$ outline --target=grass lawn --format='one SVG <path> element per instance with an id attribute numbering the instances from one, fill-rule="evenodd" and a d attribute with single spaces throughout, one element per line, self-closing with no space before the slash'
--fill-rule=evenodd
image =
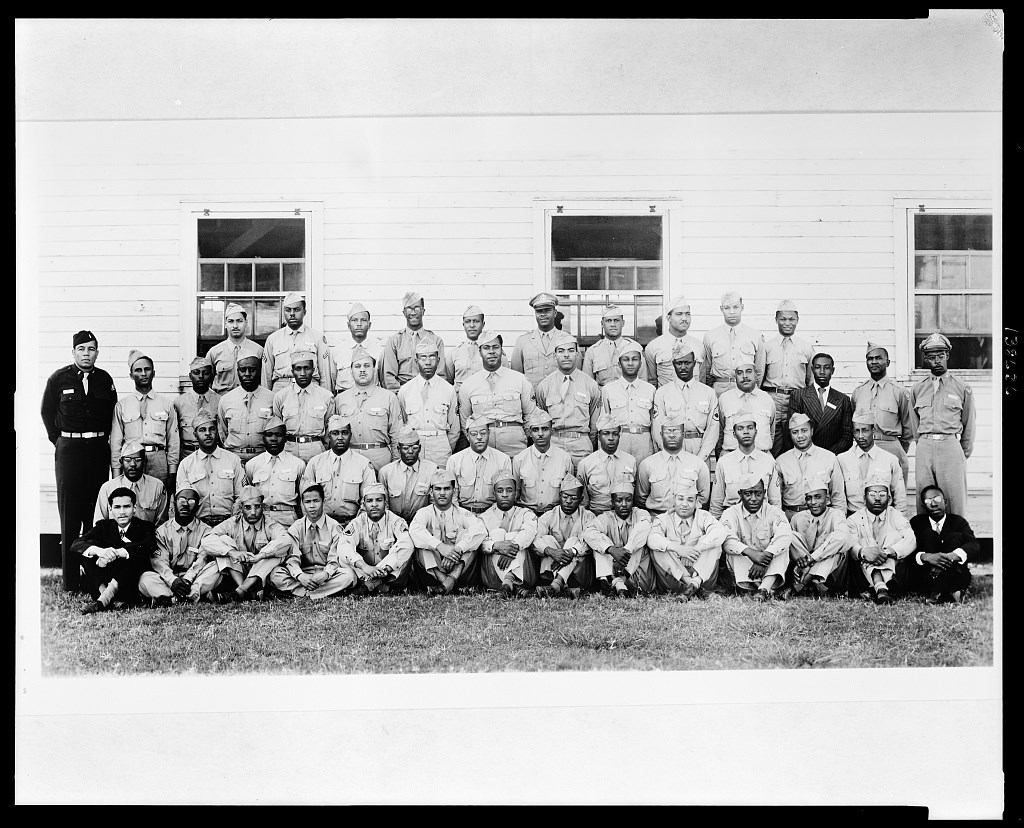
<path id="1" fill-rule="evenodd" d="M 81 598 L 61 591 L 59 569 L 42 569 L 40 614 L 42 675 L 429 673 L 508 671 L 606 670 L 693 670 L 763 668 L 989 666 L 993 660 L 993 606 L 992 565 L 975 566 L 973 588 L 967 604 L 931 606 L 916 598 L 902 599 L 887 607 L 852 598 L 822 601 L 802 597 L 763 605 L 746 599 L 713 595 L 707 601 L 679 604 L 667 596 L 618 601 L 593 594 L 579 601 L 522 599 L 508 602 L 484 594 L 433 598 L 421 595 L 259 602 L 231 606 L 197 605 L 154 609 L 133 608 L 80 616 Z"/>

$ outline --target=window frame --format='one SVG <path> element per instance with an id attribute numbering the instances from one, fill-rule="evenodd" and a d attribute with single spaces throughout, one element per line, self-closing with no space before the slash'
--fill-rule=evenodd
<path id="1" fill-rule="evenodd" d="M 534 233 L 534 294 L 545 290 L 556 294 L 568 291 L 552 288 L 552 215 L 577 216 L 644 216 L 657 215 L 662 217 L 662 294 L 661 313 L 663 314 L 665 301 L 677 293 L 682 282 L 680 270 L 681 262 L 674 240 L 681 237 L 682 203 L 676 199 L 626 197 L 619 199 L 583 199 L 535 200 L 533 213 Z M 609 290 L 604 293 L 615 294 L 649 295 L 655 291 L 633 291 Z"/>
<path id="2" fill-rule="evenodd" d="M 198 299 L 201 293 L 198 283 L 198 220 L 204 218 L 237 219 L 260 218 L 303 218 L 305 222 L 306 297 L 309 308 L 307 319 L 312 327 L 323 331 L 324 306 L 323 251 L 323 203 L 306 201 L 282 203 L 222 201 L 180 201 L 181 220 L 180 343 L 181 363 L 187 363 L 194 356 L 198 334 Z M 187 372 L 179 374 L 179 387 L 184 388 L 191 384 Z"/>
<path id="3" fill-rule="evenodd" d="M 897 373 L 908 380 L 915 380 L 928 374 L 927 370 L 915 367 L 915 259 L 913 222 L 915 214 L 919 214 L 922 207 L 927 214 L 966 214 L 991 215 L 993 222 L 992 276 L 993 318 L 993 367 L 997 359 L 998 325 L 998 286 L 1001 282 L 1001 258 L 998 252 L 1000 233 L 999 222 L 991 200 L 986 198 L 922 196 L 894 198 L 894 239 L 896 290 L 896 321 L 897 365 L 905 366 Z M 969 379 L 973 377 L 984 379 L 991 378 L 994 369 L 955 369 L 957 374 Z M 903 290 L 898 287 L 902 282 Z"/>

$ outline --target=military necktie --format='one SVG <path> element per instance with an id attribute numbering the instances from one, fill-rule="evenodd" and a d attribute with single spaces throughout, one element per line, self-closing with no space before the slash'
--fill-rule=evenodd
<path id="1" fill-rule="evenodd" d="M 83 386 L 84 394 L 88 395 L 89 374 L 85 372 L 80 370 L 78 373 Z"/>
<path id="2" fill-rule="evenodd" d="M 148 411 L 148 393 L 143 395 L 140 400 L 140 416 L 142 420 L 146 419 Z"/>
<path id="3" fill-rule="evenodd" d="M 492 396 L 495 392 L 496 388 L 497 376 L 495 372 L 491 372 L 487 374 L 487 380 Z"/>
<path id="4" fill-rule="evenodd" d="M 878 515 L 873 517 L 873 524 L 872 529 L 874 538 L 880 547 L 881 546 L 883 537 L 883 515 Z"/>
<path id="5" fill-rule="evenodd" d="M 870 456 L 866 453 L 862 452 L 861 454 L 859 466 L 860 477 L 861 481 L 865 481 L 867 479 L 870 462 Z"/>
<path id="6" fill-rule="evenodd" d="M 187 549 L 188 533 L 185 528 L 179 526 L 178 531 L 179 537 L 177 553 L 176 559 L 171 562 L 173 568 L 174 564 L 184 565 L 179 563 L 185 560 L 187 553 Z"/>
<path id="7" fill-rule="evenodd" d="M 507 510 L 509 511 L 504 512 L 500 523 L 499 528 L 507 533 L 511 530 L 511 523 L 512 509 Z"/>

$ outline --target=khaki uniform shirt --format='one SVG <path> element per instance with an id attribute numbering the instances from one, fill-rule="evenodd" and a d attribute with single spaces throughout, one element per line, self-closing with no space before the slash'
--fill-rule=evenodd
<path id="1" fill-rule="evenodd" d="M 761 333 L 741 322 L 733 328 L 724 323 L 704 334 L 704 369 L 706 373 L 706 379 L 710 382 L 713 377 L 724 379 L 734 378 L 736 365 L 745 362 L 753 362 L 755 369 L 756 379 L 755 383 L 758 388 L 763 378 L 765 369 L 765 343 Z"/>
<path id="2" fill-rule="evenodd" d="M 672 510 L 674 506 L 674 489 L 684 470 L 695 470 L 697 474 L 698 506 L 707 502 L 711 494 L 710 472 L 706 463 L 695 456 L 684 451 L 680 451 L 673 455 L 662 449 L 639 463 L 636 479 L 636 502 L 640 503 L 649 511 L 659 513 Z"/>
<path id="3" fill-rule="evenodd" d="M 388 493 L 389 510 L 404 519 L 407 523 L 412 520 L 418 510 L 429 504 L 430 494 L 430 480 L 439 467 L 431 461 L 422 457 L 410 467 L 400 459 L 386 465 L 379 471 L 379 482 L 385 485 Z"/>
<path id="4" fill-rule="evenodd" d="M 279 557 L 283 559 L 291 552 L 294 541 L 282 525 L 262 517 L 254 526 L 247 523 L 242 514 L 238 513 L 219 524 L 206 533 L 200 545 L 201 552 L 210 557 L 217 557 L 221 554 L 215 551 L 216 547 L 208 545 L 216 538 L 225 536 L 233 541 L 238 551 L 257 554 L 265 551 L 269 553 L 266 557 Z"/>
<path id="5" fill-rule="evenodd" d="M 445 350 L 443 340 L 431 331 L 424 328 L 414 332 L 407 327 L 389 336 L 385 343 L 383 357 L 383 380 L 386 388 L 397 393 L 400 388 L 419 374 L 415 359 L 415 349 L 421 340 L 428 342 L 436 341 L 438 345 L 438 374 L 442 373 L 445 357 Z"/>
<path id="6" fill-rule="evenodd" d="M 855 413 L 871 412 L 875 419 L 874 434 L 876 440 L 882 438 L 893 438 L 899 440 L 907 449 L 913 436 L 912 418 L 908 393 L 889 377 L 885 376 L 878 383 L 870 379 L 855 388 L 851 396 Z"/>
<path id="7" fill-rule="evenodd" d="M 468 339 L 455 346 L 446 350 L 445 360 L 439 373 L 459 391 L 467 378 L 483 369 L 478 343 Z M 500 365 L 507 368 L 510 361 L 503 353 Z"/>
<path id="8" fill-rule="evenodd" d="M 646 546 L 653 526 L 652 517 L 646 510 L 633 507 L 628 518 L 624 520 L 620 519 L 614 511 L 608 511 L 596 516 L 594 520 L 584 531 L 584 538 L 590 548 L 602 553 L 612 546 L 622 546 L 632 554 L 642 550 Z"/>
<path id="9" fill-rule="evenodd" d="M 788 556 L 793 537 L 791 527 L 782 510 L 764 501 L 757 512 L 751 513 L 740 503 L 729 507 L 722 515 L 720 522 L 727 532 L 727 537 L 723 545 L 724 551 L 730 554 L 742 554 L 744 548 L 749 546 L 759 551 L 766 551 L 774 557 L 783 554 Z"/>
<path id="10" fill-rule="evenodd" d="M 358 515 L 346 526 L 343 533 L 345 538 L 366 564 L 373 566 L 385 564 L 391 567 L 393 571 L 398 572 L 408 563 L 414 551 L 414 547 L 407 521 L 390 511 L 386 511 L 376 524 L 370 520 L 365 511 L 360 511 Z"/>
<path id="11" fill-rule="evenodd" d="M 306 466 L 305 461 L 290 452 L 284 451 L 275 456 L 265 452 L 245 462 L 245 476 L 248 482 L 260 489 L 264 496 L 264 510 L 281 511 L 298 514 L 297 507 L 299 503 L 298 486 Z"/>
<path id="12" fill-rule="evenodd" d="M 385 340 L 369 332 L 362 343 L 357 343 L 351 335 L 346 331 L 343 343 L 337 346 L 331 345 L 332 362 L 335 367 L 334 389 L 337 396 L 356 386 L 351 370 L 352 354 L 356 347 L 360 347 L 371 355 L 375 361 L 375 372 L 376 382 L 383 387 L 383 357 Z"/>
<path id="13" fill-rule="evenodd" d="M 322 569 L 331 576 L 337 573 L 343 560 L 350 565 L 355 562 L 355 556 L 350 544 L 342 542 L 343 537 L 340 523 L 325 514 L 314 524 L 306 517 L 302 517 L 291 525 L 287 531 L 293 542 L 292 549 L 284 561 L 283 566 L 292 577 L 296 578 L 306 571 Z"/>
<path id="14" fill-rule="evenodd" d="M 690 518 L 684 519 L 675 514 L 674 509 L 653 518 L 651 531 L 648 537 L 647 544 L 652 551 L 665 552 L 669 541 L 693 546 L 701 553 L 722 547 L 728 535 L 726 528 L 706 511 L 698 509 Z"/>
<path id="15" fill-rule="evenodd" d="M 538 519 L 534 512 L 529 509 L 514 505 L 506 512 L 502 512 L 496 505 L 493 505 L 479 516 L 487 531 L 487 537 L 482 541 L 480 549 L 483 553 L 492 554 L 494 542 L 507 540 L 516 543 L 522 551 L 528 549 L 537 537 Z"/>
<path id="16" fill-rule="evenodd" d="M 972 389 L 967 383 L 947 372 L 936 383 L 934 375 L 927 377 L 914 385 L 910 393 L 911 422 L 914 432 L 919 436 L 929 434 L 949 434 L 958 435 L 965 457 L 969 458 L 972 452 L 975 432 L 976 414 Z"/>
<path id="17" fill-rule="evenodd" d="M 178 576 L 193 581 L 202 565 L 199 550 L 202 540 L 212 529 L 195 517 L 186 525 L 179 524 L 176 518 L 173 517 L 156 528 L 157 549 L 151 558 L 151 567 L 169 588 Z"/>
<path id="18" fill-rule="evenodd" d="M 200 410 L 204 410 L 216 419 L 218 411 L 220 396 L 216 391 L 208 390 L 204 395 L 198 395 L 192 388 L 188 388 L 172 401 L 177 415 L 181 443 L 196 446 L 196 441 L 192 421 Z"/>
<path id="19" fill-rule="evenodd" d="M 245 472 L 238 457 L 221 447 L 215 447 L 213 453 L 208 455 L 200 449 L 186 457 L 177 470 L 176 491 L 186 484 L 201 496 L 196 513 L 197 518 L 229 516 L 236 511 L 237 500 L 245 483 Z"/>
<path id="20" fill-rule="evenodd" d="M 512 471 L 519 490 L 518 505 L 529 508 L 539 515 L 560 503 L 559 485 L 564 477 L 574 471 L 571 457 L 567 452 L 557 446 L 551 445 L 546 453 L 542 454 L 537 450 L 536 445 L 531 445 L 515 456 L 512 460 Z"/>
<path id="21" fill-rule="evenodd" d="M 243 338 L 236 346 L 229 338 L 212 346 L 207 355 L 213 365 L 214 371 L 214 378 L 210 388 L 218 394 L 222 395 L 239 386 L 236 370 L 236 364 L 239 358 L 246 356 L 256 356 L 263 362 L 264 352 L 263 347 L 247 338 Z"/>
<path id="22" fill-rule="evenodd" d="M 247 392 L 239 385 L 221 397 L 218 406 L 218 432 L 221 446 L 229 450 L 253 448 L 263 449 L 262 430 L 266 422 L 273 414 L 274 393 L 261 385 L 252 392 Z"/>
<path id="23" fill-rule="evenodd" d="M 804 479 L 828 475 L 829 483 L 829 506 L 845 512 L 847 507 L 845 483 L 842 469 L 835 454 L 812 443 L 806 451 L 802 452 L 794 448 L 783 453 L 775 460 L 784 508 L 797 509 L 805 508 Z"/>
<path id="24" fill-rule="evenodd" d="M 158 446 L 165 449 L 168 471 L 173 474 L 177 468 L 180 456 L 180 439 L 176 411 L 171 398 L 151 391 L 147 394 L 146 417 L 141 417 L 142 394 L 134 391 L 121 398 L 115 407 L 111 426 L 110 443 L 111 448 L 110 457 L 111 467 L 115 475 L 120 473 L 120 452 L 125 441 L 132 439 L 140 439 L 144 445 Z"/>
<path id="25" fill-rule="evenodd" d="M 535 390 L 541 381 L 549 374 L 557 370 L 554 349 L 554 339 L 561 333 L 553 327 L 551 331 L 545 332 L 535 329 L 517 338 L 510 359 L 510 368 L 523 374 L 529 381 Z M 582 355 L 578 355 L 577 368 L 582 365 Z"/>
<path id="26" fill-rule="evenodd" d="M 583 359 L 582 371 L 595 380 L 600 387 L 613 380 L 621 377 L 621 370 L 618 360 L 624 347 L 629 343 L 638 344 L 632 339 L 621 335 L 618 340 L 613 341 L 606 338 L 601 338 L 587 349 Z M 648 376 L 647 365 L 641 357 L 640 369 L 638 375 L 638 379 L 647 381 Z"/>
<path id="27" fill-rule="evenodd" d="M 763 380 L 763 384 L 786 389 L 800 389 L 808 386 L 811 382 L 809 367 L 815 351 L 812 345 L 798 336 L 785 337 L 777 333 L 765 339 L 765 374 Z"/>
<path id="28" fill-rule="evenodd" d="M 581 506 L 572 515 L 566 515 L 560 506 L 550 510 L 539 517 L 538 521 L 537 536 L 534 542 L 534 549 L 543 556 L 545 551 L 559 546 L 566 551 L 572 550 L 576 555 L 582 555 L 588 552 L 590 548 L 585 539 L 586 532 L 593 524 L 595 517 L 589 510 Z"/>
<path id="29" fill-rule="evenodd" d="M 162 481 L 145 474 L 137 481 L 133 483 L 123 473 L 103 483 L 98 492 L 93 519 L 94 524 L 100 520 L 109 518 L 109 507 L 108 498 L 110 493 L 117 488 L 122 487 L 128 488 L 135 492 L 137 498 L 133 512 L 134 516 L 151 523 L 157 524 L 167 508 L 168 500 L 167 489 Z"/>
<path id="30" fill-rule="evenodd" d="M 816 518 L 807 510 L 795 513 L 790 520 L 790 524 L 793 536 L 791 547 L 810 555 L 817 562 L 825 559 L 835 554 L 844 552 L 850 542 L 842 529 L 846 518 L 844 513 L 837 509 L 827 508 L 821 516 Z"/>
<path id="31" fill-rule="evenodd" d="M 409 527 L 409 533 L 416 548 L 436 550 L 441 543 L 448 543 L 453 545 L 456 551 L 462 554 L 476 550 L 486 537 L 487 531 L 482 521 L 470 511 L 453 504 L 443 512 L 432 505 L 420 508 Z"/>
<path id="32" fill-rule="evenodd" d="M 506 454 L 487 445 L 483 452 L 478 454 L 471 448 L 464 449 L 451 456 L 446 463 L 446 469 L 456 475 L 456 497 L 459 505 L 477 513 L 490 507 L 496 501 L 491 481 L 494 475 L 500 471 L 511 473 L 512 461 Z"/>
<path id="33" fill-rule="evenodd" d="M 586 505 L 594 513 L 600 513 L 611 509 L 611 489 L 614 484 L 621 482 L 627 483 L 631 487 L 635 487 L 637 468 L 637 462 L 632 455 L 618 450 L 610 455 L 604 449 L 599 449 L 581 460 L 578 465 L 576 475 L 585 485 Z"/>
<path id="34" fill-rule="evenodd" d="M 436 375 L 427 383 L 422 376 L 416 375 L 405 383 L 398 392 L 398 402 L 405 424 L 420 432 L 421 437 L 436 436 L 424 432 L 435 432 L 447 436 L 450 445 L 453 449 L 458 440 L 460 425 L 458 414 L 458 400 L 454 387 L 442 378 Z"/>
<path id="35" fill-rule="evenodd" d="M 620 426 L 630 426 L 651 427 L 652 423 L 653 403 L 656 389 L 651 383 L 638 379 L 631 383 L 620 377 L 602 386 L 602 410 L 611 415 Z"/>
<path id="36" fill-rule="evenodd" d="M 537 406 L 551 414 L 553 432 L 574 431 L 592 435 L 596 432 L 596 423 L 600 415 L 601 403 L 601 392 L 596 382 L 577 368 L 571 374 L 565 375 L 556 370 L 540 382 L 536 389 Z"/>
<path id="37" fill-rule="evenodd" d="M 716 448 L 720 432 L 719 398 L 711 388 L 694 378 L 685 383 L 677 378 L 658 387 L 654 397 L 653 438 L 658 449 L 663 448 L 661 424 L 678 417 L 684 420 L 684 439 L 696 439 L 695 434 L 699 435 L 700 445 L 696 455 L 705 461 Z"/>
<path id="38" fill-rule="evenodd" d="M 748 456 L 738 449 L 719 458 L 716 464 L 714 486 L 710 510 L 715 517 L 721 516 L 725 509 L 740 502 L 737 486 L 742 477 L 748 474 L 756 475 L 766 482 L 766 502 L 781 508 L 782 504 L 779 479 L 775 461 L 769 453 L 755 448 Z"/>
<path id="39" fill-rule="evenodd" d="M 877 546 L 884 549 L 891 548 L 901 559 L 911 554 L 916 549 L 916 536 L 907 518 L 890 506 L 879 516 L 881 520 L 876 529 L 876 516 L 864 508 L 849 516 L 841 527 L 850 543 L 850 548 L 855 556 L 860 554 L 865 547 Z"/>
<path id="40" fill-rule="evenodd" d="M 333 395 L 333 380 L 335 372 L 330 348 L 324 335 L 304 323 L 295 331 L 286 325 L 270 334 L 264 346 L 262 384 L 269 389 L 276 391 L 288 384 L 294 383 L 291 367 L 291 353 L 297 349 L 315 351 L 313 383 L 318 385 Z"/>
<path id="41" fill-rule="evenodd" d="M 838 455 L 837 459 L 844 477 L 847 512 L 855 512 L 865 507 L 864 488 L 866 479 L 880 473 L 888 480 L 893 499 L 892 505 L 903 514 L 907 515 L 907 493 L 902 474 L 902 468 L 898 459 L 892 454 L 874 445 L 867 453 L 867 477 L 861 475 L 861 460 L 865 453 L 856 445 L 849 450 Z"/>
<path id="42" fill-rule="evenodd" d="M 398 459 L 397 436 L 402 429 L 403 419 L 398 399 L 394 393 L 383 388 L 374 386 L 363 388 L 356 386 L 338 394 L 333 401 L 336 412 L 350 421 L 352 434 L 351 443 L 356 444 L 383 443 L 390 449 L 393 459 Z"/>
<path id="43" fill-rule="evenodd" d="M 459 412 L 463 429 L 469 419 L 484 416 L 495 422 L 513 422 L 522 424 L 537 407 L 534 388 L 523 375 L 503 366 L 494 372 L 480 371 L 466 379 L 459 393 Z"/>
<path id="44" fill-rule="evenodd" d="M 658 336 L 647 345 L 644 352 L 644 359 L 647 371 L 647 379 L 658 388 L 678 379 L 673 364 L 673 352 L 676 342 L 680 341 L 692 348 L 696 363 L 693 376 L 702 382 L 705 378 L 704 343 L 688 333 L 679 338 L 669 332 Z"/>
<path id="45" fill-rule="evenodd" d="M 757 387 L 752 392 L 743 392 L 736 386 L 722 393 L 718 399 L 719 418 L 723 437 L 723 451 L 736 449 L 738 445 L 729 417 L 744 410 L 749 410 L 754 416 L 757 427 L 757 434 L 755 440 L 755 447 L 764 451 L 770 451 L 773 445 L 774 433 L 777 410 L 774 399 L 766 392 Z"/>
<path id="46" fill-rule="evenodd" d="M 334 398 L 330 391 L 314 384 L 301 389 L 294 381 L 275 392 L 272 408 L 273 414 L 283 420 L 289 436 L 322 437 L 326 434 L 326 421 L 335 411 Z"/>
<path id="47" fill-rule="evenodd" d="M 325 503 L 324 512 L 337 520 L 348 520 L 357 513 L 360 507 L 363 486 L 376 482 L 376 477 L 372 465 L 364 456 L 347 449 L 340 457 L 331 449 L 314 456 L 308 463 L 300 481 L 300 492 L 308 485 L 314 483 L 320 484 L 324 488 Z"/>

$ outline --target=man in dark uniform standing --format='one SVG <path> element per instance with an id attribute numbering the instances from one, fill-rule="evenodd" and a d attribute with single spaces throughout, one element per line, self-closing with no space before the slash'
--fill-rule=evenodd
<path id="1" fill-rule="evenodd" d="M 110 460 L 109 435 L 117 394 L 111 375 L 95 366 L 98 350 L 98 341 L 92 332 L 83 330 L 74 335 L 72 351 L 74 362 L 54 372 L 47 381 L 42 400 L 41 412 L 48 438 L 55 447 L 55 471 L 58 509 L 60 514 L 63 586 L 66 591 L 76 591 L 80 589 L 79 556 L 71 551 L 71 544 L 92 527 L 94 508 L 99 489 L 109 476 Z"/>

